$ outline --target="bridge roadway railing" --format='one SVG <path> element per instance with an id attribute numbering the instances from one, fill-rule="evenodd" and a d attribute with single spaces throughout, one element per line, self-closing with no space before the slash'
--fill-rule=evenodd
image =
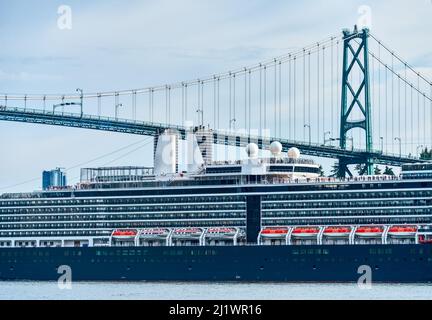
<path id="1" fill-rule="evenodd" d="M 167 129 L 172 129 L 178 131 L 182 139 L 185 139 L 187 131 L 191 130 L 184 126 L 134 120 L 123 119 L 85 114 L 62 112 L 46 111 L 39 109 L 19 108 L 0 106 L 0 121 L 9 121 L 61 126 L 117 132 L 138 135 L 155 136 Z M 381 151 L 374 151 L 369 153 L 364 150 L 358 149 L 343 149 L 331 146 L 313 143 L 302 142 L 285 139 L 270 137 L 256 136 L 236 133 L 232 131 L 213 130 L 214 143 L 230 146 L 243 147 L 252 142 L 257 143 L 260 149 L 264 149 L 268 148 L 268 144 L 273 141 L 280 141 L 285 152 L 292 147 L 297 147 L 305 155 L 329 158 L 341 158 L 348 159 L 354 163 L 370 157 L 374 159 L 374 163 L 378 164 L 399 166 L 403 164 L 411 163 L 424 162 L 418 158 L 409 156 L 382 153 Z"/>

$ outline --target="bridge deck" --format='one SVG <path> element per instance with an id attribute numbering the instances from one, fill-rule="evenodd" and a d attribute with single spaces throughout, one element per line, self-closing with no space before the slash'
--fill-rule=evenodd
<path id="1" fill-rule="evenodd" d="M 15 108 L 0 106 L 0 121 L 10 121 L 80 128 L 124 133 L 138 135 L 155 136 L 165 129 L 173 129 L 178 131 L 183 140 L 189 130 L 183 126 L 162 124 L 160 123 L 120 119 L 83 114 L 46 111 L 35 109 L 31 109 Z M 375 151 L 371 153 L 359 149 L 349 150 L 334 147 L 296 141 L 281 138 L 257 136 L 251 136 L 244 134 L 239 134 L 215 130 L 213 131 L 215 143 L 224 145 L 242 147 L 251 142 L 257 143 L 260 149 L 268 147 L 269 143 L 276 140 L 281 142 L 285 151 L 292 147 L 297 147 L 305 155 L 329 158 L 343 158 L 353 163 L 358 162 L 364 162 L 364 158 L 373 157 L 374 163 L 378 164 L 399 166 L 403 164 L 410 163 L 425 162 L 417 158 L 383 153 L 379 151 Z"/>

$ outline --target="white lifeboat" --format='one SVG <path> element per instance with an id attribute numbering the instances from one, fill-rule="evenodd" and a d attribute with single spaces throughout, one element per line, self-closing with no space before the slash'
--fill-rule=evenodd
<path id="1" fill-rule="evenodd" d="M 207 234 L 210 235 L 232 235 L 236 233 L 238 231 L 234 228 L 230 228 L 224 227 L 217 228 L 208 228 L 207 230 Z"/>

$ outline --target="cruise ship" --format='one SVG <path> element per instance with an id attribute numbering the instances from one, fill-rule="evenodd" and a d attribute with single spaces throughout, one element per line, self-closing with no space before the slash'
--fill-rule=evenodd
<path id="1" fill-rule="evenodd" d="M 65 266 L 70 267 L 73 281 L 263 281 L 286 282 L 357 282 L 365 265 L 370 271 L 374 282 L 432 282 L 432 163 L 404 165 L 399 176 L 364 176 L 342 179 L 322 177 L 319 163 L 302 158 L 298 149 L 292 148 L 284 154 L 280 142 L 269 143 L 270 156 L 260 158 L 257 145 L 252 143 L 246 147 L 244 161 L 213 161 L 211 141 L 197 130 L 187 136 L 192 156 L 185 171 L 179 171 L 179 135 L 168 129 L 155 138 L 154 167 L 85 168 L 81 170 L 81 181 L 75 186 L 28 193 L 0 194 L 0 280 L 57 280 Z"/>

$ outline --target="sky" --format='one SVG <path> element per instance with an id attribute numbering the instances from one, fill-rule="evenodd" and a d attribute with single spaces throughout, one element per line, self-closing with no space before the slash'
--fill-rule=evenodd
<path id="1" fill-rule="evenodd" d="M 432 75 L 432 43 L 429 38 L 432 27 L 432 0 L 394 1 L 317 0 L 301 1 L 277 0 L 268 1 L 262 0 L 181 0 L 135 0 L 83 0 L 42 1 L 30 0 L 0 0 L 0 93 L 14 93 L 41 94 L 74 92 L 76 88 L 84 88 L 88 92 L 106 91 L 144 87 L 180 81 L 218 73 L 271 58 L 331 35 L 339 34 L 345 28 L 351 28 L 360 18 L 359 8 L 366 5 L 371 9 L 371 30 L 417 68 L 423 70 L 426 75 Z M 106 164 L 152 166 L 151 143 L 144 137 L 76 129 L 7 122 L 0 122 L 0 193 L 7 192 L 29 191 L 40 189 L 40 178 L 42 170 L 58 167 L 69 168 L 68 177 L 70 182 L 77 182 L 80 165 L 94 167 Z M 66 5 L 71 8 L 71 29 L 59 29 L 59 7 Z M 133 144 L 122 153 L 107 154 Z M 327 172 L 331 163 L 324 160 Z M 143 147 L 131 152 L 137 145 Z"/>

